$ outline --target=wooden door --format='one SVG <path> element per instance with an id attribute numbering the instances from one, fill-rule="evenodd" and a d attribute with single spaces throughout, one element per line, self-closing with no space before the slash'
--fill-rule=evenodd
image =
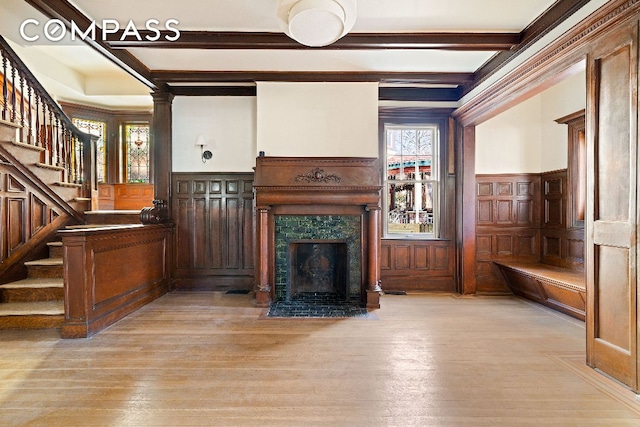
<path id="1" fill-rule="evenodd" d="M 638 220 L 637 197 L 638 182 L 637 83 L 638 76 L 637 29 L 635 25 L 616 31 L 594 46 L 588 58 L 588 140 L 587 261 L 587 363 L 619 380 L 634 390 L 638 390 L 637 371 L 637 309 L 636 305 L 637 279 L 637 228 Z"/>

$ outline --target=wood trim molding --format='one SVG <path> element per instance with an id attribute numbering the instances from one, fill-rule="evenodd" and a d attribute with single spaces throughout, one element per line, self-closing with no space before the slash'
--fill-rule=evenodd
<path id="1" fill-rule="evenodd" d="M 499 52 L 480 68 L 474 75 L 474 82 L 472 86 L 468 87 L 466 93 L 483 82 L 502 68 L 508 63 L 556 27 L 589 2 L 591 0 L 559 0 L 553 5 L 542 15 L 520 33 L 521 42 L 517 46 L 510 50 Z"/>
<path id="2" fill-rule="evenodd" d="M 321 49 L 326 50 L 357 50 L 402 49 L 437 49 L 479 51 L 509 50 L 521 41 L 521 34 L 512 32 L 494 33 L 448 32 L 426 32 L 424 33 L 351 33 L 332 44 Z M 156 35 L 148 31 L 139 31 L 142 40 L 133 38 L 121 40 L 124 30 L 108 36 L 106 43 L 112 48 L 148 48 L 231 49 L 261 49 L 308 50 L 317 48 L 303 45 L 293 40 L 283 33 L 258 32 L 210 31 L 181 31 L 179 39 L 172 42 L 165 39 L 164 34 L 174 36 L 169 32 L 161 32 L 161 37 L 155 41 L 149 41 L 144 37 Z"/>
<path id="3" fill-rule="evenodd" d="M 349 71 L 340 72 L 272 71 L 195 71 L 153 70 L 150 77 L 158 82 L 175 83 L 215 83 L 253 83 L 259 81 L 317 82 L 365 82 L 398 83 L 447 84 L 453 85 L 466 84 L 473 80 L 473 73 L 442 73 L 420 72 L 391 72 Z"/>
<path id="4" fill-rule="evenodd" d="M 612 0 L 578 25 L 519 66 L 504 78 L 486 89 L 474 95 L 473 99 L 454 112 L 454 117 L 465 126 L 481 123 L 514 105 L 532 94 L 538 93 L 565 77 L 585 67 L 584 62 L 589 44 L 604 32 L 640 13 L 640 0 Z"/>

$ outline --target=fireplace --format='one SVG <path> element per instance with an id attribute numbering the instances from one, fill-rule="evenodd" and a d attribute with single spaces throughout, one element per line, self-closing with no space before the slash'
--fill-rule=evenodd
<path id="1" fill-rule="evenodd" d="M 348 300 L 348 259 L 346 242 L 337 242 L 326 240 L 306 240 L 289 243 L 289 264 L 288 268 L 289 278 L 287 285 L 286 299 L 290 300 L 305 294 L 335 295 L 337 299 Z"/>
<path id="2" fill-rule="evenodd" d="M 256 198 L 256 300 L 258 306 L 267 307 L 272 302 L 289 300 L 299 294 L 309 293 L 338 295 L 344 301 L 359 302 L 369 308 L 378 308 L 380 291 L 378 254 L 379 250 L 380 182 L 379 160 L 368 158 L 311 158 L 257 157 L 254 187 Z"/>

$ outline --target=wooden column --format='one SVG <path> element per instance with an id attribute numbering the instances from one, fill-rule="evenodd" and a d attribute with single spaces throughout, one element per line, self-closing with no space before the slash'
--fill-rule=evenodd
<path id="1" fill-rule="evenodd" d="M 378 206 L 367 206 L 366 210 L 368 213 L 368 262 L 366 300 L 366 304 L 367 308 L 380 308 L 379 296 L 382 290 L 380 284 L 380 274 L 379 255 L 380 237 L 379 233 L 380 227 L 380 216 L 381 208 Z"/>
<path id="2" fill-rule="evenodd" d="M 154 103 L 154 107 L 151 148 L 153 154 L 151 168 L 151 176 L 153 180 L 154 188 L 154 199 L 158 199 L 166 201 L 168 209 L 169 215 L 171 215 L 171 183 L 172 161 L 172 102 L 174 95 L 168 92 L 162 91 L 152 93 Z"/>
<path id="3" fill-rule="evenodd" d="M 463 294 L 475 294 L 477 286 L 476 283 L 476 191 L 475 184 L 476 180 L 475 173 L 475 126 L 467 126 L 460 128 L 460 137 L 462 165 L 461 169 L 462 187 L 462 205 L 459 210 L 461 222 L 460 254 L 461 268 L 461 273 L 460 292 Z"/>
<path id="4" fill-rule="evenodd" d="M 269 251 L 269 231 L 268 224 L 270 208 L 265 206 L 256 207 L 257 213 L 257 249 L 258 253 L 255 261 L 257 268 L 257 283 L 255 288 L 256 298 L 256 307 L 269 307 L 271 299 L 271 287 L 269 283 L 269 264 L 270 260 Z"/>

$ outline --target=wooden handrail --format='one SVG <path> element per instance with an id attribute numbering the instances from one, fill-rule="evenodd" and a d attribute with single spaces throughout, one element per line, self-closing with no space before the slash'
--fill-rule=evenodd
<path id="1" fill-rule="evenodd" d="M 62 183 L 82 184 L 82 197 L 90 197 L 94 186 L 92 169 L 96 169 L 91 160 L 96 157 L 92 153 L 93 147 L 90 135 L 79 130 L 19 57 L 4 38 L 0 35 L 0 70 L 2 89 L 0 100 L 0 118 L 20 126 L 19 131 L 20 142 L 39 147 L 44 148 L 40 163 L 64 168 Z"/>

